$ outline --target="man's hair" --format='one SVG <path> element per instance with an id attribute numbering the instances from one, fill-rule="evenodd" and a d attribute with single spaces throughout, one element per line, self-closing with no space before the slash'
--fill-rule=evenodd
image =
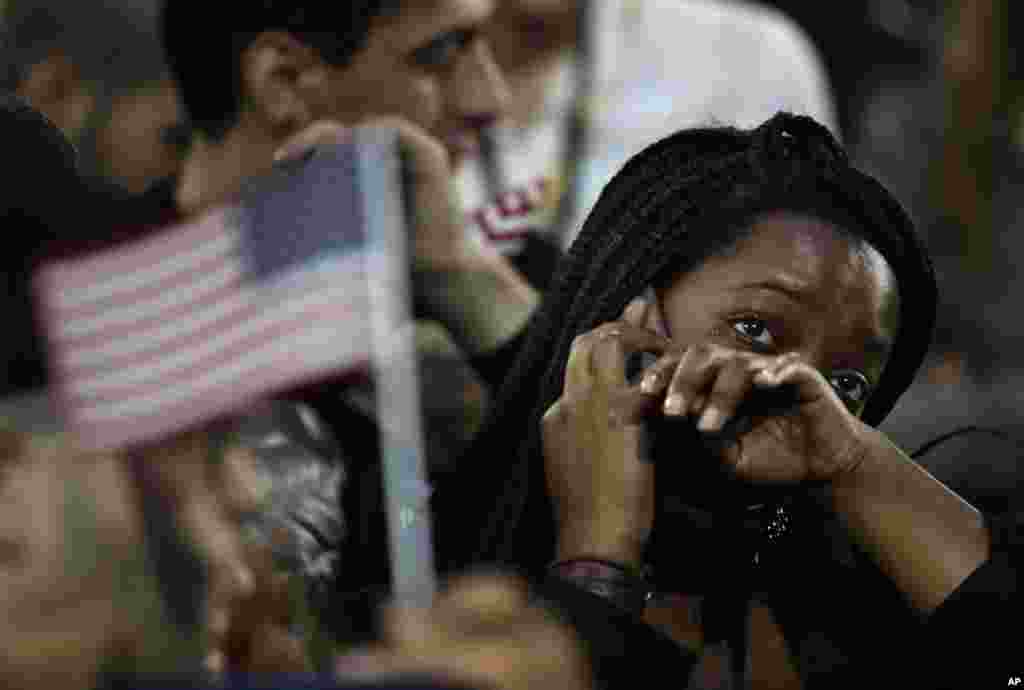
<path id="1" fill-rule="evenodd" d="M 242 106 L 241 55 L 262 32 L 283 31 L 315 50 L 324 61 L 336 66 L 344 66 L 364 47 L 373 22 L 378 17 L 396 12 L 402 0 L 349 0 L 338 2 L 319 0 L 258 0 L 238 6 L 236 12 L 210 12 L 208 3 L 195 0 L 165 0 L 161 23 L 162 38 L 166 56 L 191 122 L 195 129 L 214 139 L 222 137 L 236 122 Z"/>
<path id="2" fill-rule="evenodd" d="M 0 281 L 4 285 L 0 297 L 0 313 L 4 314 L 7 328 L 0 354 L 4 375 L 0 387 L 0 396 L 21 393 L 46 385 L 46 372 L 42 339 L 38 330 L 30 283 L 32 269 L 58 239 L 75 226 L 75 218 L 81 218 L 86 190 L 76 169 L 74 151 L 58 129 L 43 116 L 12 95 L 2 95 L 0 99 L 0 144 L 3 148 L 8 168 L 0 201 L 0 212 L 7 241 L 0 270 Z"/>
<path id="3" fill-rule="evenodd" d="M 13 92 L 27 76 L 30 68 L 55 53 L 62 53 L 72 62 L 84 79 L 103 86 L 110 93 L 140 87 L 166 78 L 168 73 L 158 38 L 158 0 L 5 0 L 0 16 L 0 87 Z"/>
<path id="4" fill-rule="evenodd" d="M 872 246 L 886 259 L 899 285 L 900 327 L 887 365 L 861 417 L 867 424 L 879 425 L 912 381 L 929 348 L 938 294 L 930 261 L 905 210 L 881 184 L 855 168 L 828 130 L 809 118 L 780 113 L 756 129 L 706 128 L 681 131 L 652 145 L 631 159 L 606 187 L 560 267 L 543 305 L 534 316 L 518 359 L 494 407 L 490 421 L 469 452 L 465 470 L 480 472 L 462 483 L 494 489 L 477 491 L 480 514 L 466 519 L 468 507 L 460 503 L 461 517 L 449 524 L 487 524 L 477 557 L 532 565 L 552 556 L 542 539 L 553 534 L 551 510 L 546 501 L 540 431 L 541 416 L 561 393 L 567 359 L 574 337 L 618 318 L 630 300 L 702 264 L 707 258 L 732 247 L 758 217 L 773 211 L 786 211 L 819 217 Z M 446 548 L 466 548 L 456 533 Z"/>

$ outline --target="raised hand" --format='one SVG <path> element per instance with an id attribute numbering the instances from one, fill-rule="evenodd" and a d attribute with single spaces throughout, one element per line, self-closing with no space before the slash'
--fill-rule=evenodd
<path id="1" fill-rule="evenodd" d="M 474 239 L 466 230 L 462 207 L 453 187 L 450 162 L 443 146 L 425 131 L 399 118 L 381 117 L 366 121 L 358 126 L 386 127 L 397 130 L 402 153 L 409 214 L 412 219 L 414 286 L 417 297 L 450 332 L 458 345 L 470 354 L 493 349 L 513 336 L 522 328 L 538 301 L 538 296 L 505 258 L 492 247 Z M 333 122 L 317 122 L 280 147 L 276 155 L 278 161 L 299 157 L 318 146 L 330 145 L 351 136 L 352 129 Z"/>
<path id="2" fill-rule="evenodd" d="M 604 325 L 575 339 L 568 363 L 562 396 L 547 410 L 542 423 L 548 489 L 553 500 L 559 532 L 558 555 L 560 559 L 589 556 L 638 565 L 644 545 L 652 527 L 654 515 L 654 469 L 642 456 L 641 438 L 643 414 L 655 407 L 658 395 L 645 394 L 626 380 L 626 357 L 645 350 L 664 354 L 672 349 L 670 340 L 642 327 L 649 307 L 639 300 L 627 307 L 622 320 Z"/>
<path id="3" fill-rule="evenodd" d="M 851 413 L 829 381 L 794 353 L 777 356 L 758 355 L 703 342 L 664 356 L 646 370 L 640 386 L 649 395 L 664 396 L 661 413 L 670 418 L 689 418 L 707 438 L 722 442 L 713 444 L 722 462 L 741 479 L 757 483 L 827 481 L 854 469 L 863 458 L 867 428 Z"/>

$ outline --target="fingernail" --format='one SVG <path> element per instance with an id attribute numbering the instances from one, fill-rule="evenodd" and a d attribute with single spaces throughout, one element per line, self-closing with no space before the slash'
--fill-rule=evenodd
<path id="1" fill-rule="evenodd" d="M 214 650 L 207 655 L 205 659 L 205 666 L 208 672 L 217 675 L 221 674 L 225 670 L 226 662 L 225 654 L 219 650 Z"/>
<path id="2" fill-rule="evenodd" d="M 647 374 L 643 379 L 641 383 L 641 390 L 645 393 L 654 393 L 657 389 L 659 379 L 657 375 L 652 373 L 653 374 Z"/>
<path id="3" fill-rule="evenodd" d="M 680 394 L 676 393 L 671 395 L 665 400 L 664 407 L 665 413 L 671 415 L 681 415 L 684 413 L 685 405 L 685 398 Z"/>
<path id="4" fill-rule="evenodd" d="M 252 572 L 248 567 L 240 566 L 235 569 L 233 574 L 234 578 L 234 584 L 237 589 L 237 595 L 242 596 L 250 594 L 253 590 L 255 586 L 255 578 Z"/>
<path id="5" fill-rule="evenodd" d="M 217 607 L 210 612 L 208 627 L 211 634 L 217 636 L 222 636 L 226 634 L 228 630 L 230 619 L 228 611 L 225 608 Z"/>
<path id="6" fill-rule="evenodd" d="M 716 407 L 710 406 L 705 409 L 697 425 L 699 431 L 706 432 L 711 432 L 720 430 L 724 420 L 724 415 Z"/>

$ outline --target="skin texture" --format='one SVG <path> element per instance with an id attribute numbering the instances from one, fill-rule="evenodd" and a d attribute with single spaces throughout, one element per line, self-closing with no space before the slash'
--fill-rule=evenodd
<path id="1" fill-rule="evenodd" d="M 181 165 L 187 140 L 184 112 L 178 102 L 175 85 L 170 78 L 155 79 L 148 84 L 114 93 L 108 98 L 103 95 L 100 86 L 82 78 L 68 59 L 58 53 L 31 67 L 16 92 L 54 123 L 77 148 L 81 170 L 86 174 L 102 177 L 131 193 L 142 193 L 154 182 L 175 174 Z"/>
<path id="2" fill-rule="evenodd" d="M 94 166 L 97 171 L 132 193 L 142 193 L 154 182 L 174 175 L 180 167 L 188 140 L 184 114 L 178 102 L 176 89 L 172 80 L 166 79 L 115 97 L 112 101 L 108 118 L 93 135 L 94 147 Z"/>
<path id="3" fill-rule="evenodd" d="M 541 114 L 546 94 L 557 74 L 558 65 L 574 47 L 577 37 L 577 3 L 573 0 L 500 0 L 493 17 L 486 27 L 486 35 L 493 48 L 496 60 L 506 76 L 511 96 L 507 113 L 508 119 L 517 125 L 528 126 Z"/>
<path id="4" fill-rule="evenodd" d="M 507 99 L 505 82 L 494 61 L 489 44 L 481 38 L 481 29 L 493 11 L 492 0 L 433 0 L 423 3 L 407 3 L 396 17 L 380 17 L 372 26 L 367 44 L 350 65 L 343 68 L 329 68 L 329 95 L 321 116 L 352 123 L 373 115 L 399 116 L 429 132 L 446 147 L 454 168 L 466 155 L 475 155 L 479 130 L 494 123 L 501 114 Z"/>
<path id="5" fill-rule="evenodd" d="M 641 457 L 639 440 L 643 421 L 651 415 L 688 416 L 708 438 L 726 439 L 711 451 L 734 473 L 750 483 L 809 483 L 812 492 L 845 523 L 851 535 L 922 613 L 931 612 L 988 557 L 988 537 L 979 513 L 917 465 L 877 431 L 857 418 L 883 369 L 895 331 L 898 297 L 891 272 L 877 253 L 819 221 L 807 217 L 767 216 L 756 222 L 751 233 L 730 250 L 671 282 L 658 296 L 659 305 L 633 303 L 620 320 L 578 337 L 569 356 L 563 395 L 548 411 L 543 422 L 548 483 L 560 529 L 557 557 L 602 556 L 637 566 L 653 522 L 653 468 Z M 757 391 L 789 389 L 785 410 L 752 413 L 747 424 L 722 437 L 741 402 Z M 643 351 L 661 355 L 635 386 L 626 380 L 623 362 L 628 354 Z M 678 462 L 694 461 L 683 452 Z"/>

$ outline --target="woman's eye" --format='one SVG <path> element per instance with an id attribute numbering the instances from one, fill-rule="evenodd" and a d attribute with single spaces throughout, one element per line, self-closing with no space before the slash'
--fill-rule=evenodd
<path id="1" fill-rule="evenodd" d="M 461 51 L 470 41 L 472 37 L 470 33 L 465 31 L 450 31 L 436 38 L 425 45 L 415 50 L 412 54 L 412 60 L 418 67 L 435 70 L 447 68 L 453 64 Z"/>
<path id="2" fill-rule="evenodd" d="M 759 319 L 745 318 L 733 322 L 732 327 L 737 334 L 745 340 L 755 345 L 759 348 L 770 348 L 776 345 L 775 340 L 767 325 Z"/>
<path id="3" fill-rule="evenodd" d="M 866 378 L 860 373 L 853 371 L 837 372 L 830 376 L 829 382 L 842 399 L 850 403 L 857 404 L 863 403 L 866 399 L 870 391 L 870 385 Z"/>

